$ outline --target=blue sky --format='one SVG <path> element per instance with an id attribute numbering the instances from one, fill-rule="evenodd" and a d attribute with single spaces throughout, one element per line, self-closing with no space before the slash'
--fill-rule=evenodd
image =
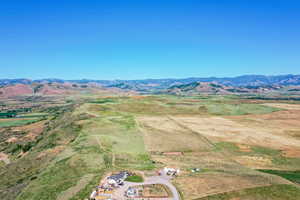
<path id="1" fill-rule="evenodd" d="M 294 0 L 186 0 L 179 1 L 175 0 L 125 0 L 121 1 L 111 0 L 46 0 L 40 1 L 26 0 L 2 0 L 0 6 L 0 78 L 29 78 L 33 79 L 50 78 L 79 79 L 83 78 L 96 79 L 129 79 L 162 78 L 201 77 L 215 76 L 219 77 L 249 74 L 264 74 L 268 75 L 287 74 L 300 74 L 300 1 Z"/>

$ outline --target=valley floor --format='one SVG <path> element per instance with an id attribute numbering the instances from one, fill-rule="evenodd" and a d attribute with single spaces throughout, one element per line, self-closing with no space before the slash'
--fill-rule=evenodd
<path id="1" fill-rule="evenodd" d="M 245 99 L 235 96 L 222 96 L 218 95 L 184 97 L 159 95 L 155 96 L 91 97 L 80 98 L 82 102 L 75 104 L 72 109 L 59 115 L 57 119 L 51 119 L 53 125 L 48 127 L 49 131 L 44 130 L 43 137 L 27 151 L 17 157 L 22 152 L 14 153 L 4 149 L 2 157 L 12 162 L 2 164 L 0 172 L 5 183 L 0 185 L 0 197 L 5 195 L 7 191 L 16 190 L 16 185 L 22 185 L 16 196 L 7 199 L 29 200 L 54 199 L 62 200 L 71 199 L 86 199 L 104 176 L 107 172 L 115 172 L 125 170 L 143 172 L 146 178 L 144 183 L 158 183 L 168 185 L 175 195 L 175 189 L 180 194 L 173 199 L 190 200 L 223 199 L 230 200 L 282 200 L 296 200 L 300 198 L 300 122 L 300 103 L 288 101 L 274 101 Z M 157 171 L 165 167 L 180 169 L 180 174 L 169 182 L 156 175 Z M 21 165 L 29 167 L 22 171 L 26 174 L 21 181 L 18 177 L 22 170 L 14 177 L 12 171 Z M 123 195 L 125 188 L 136 185 L 128 182 L 118 194 Z M 37 163 L 41 163 L 39 168 L 32 170 Z"/>

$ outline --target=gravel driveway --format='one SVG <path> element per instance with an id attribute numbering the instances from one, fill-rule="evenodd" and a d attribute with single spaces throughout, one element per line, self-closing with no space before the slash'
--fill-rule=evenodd
<path id="1" fill-rule="evenodd" d="M 116 190 L 115 191 L 113 197 L 119 200 L 125 200 L 129 199 L 124 196 L 124 195 L 128 188 L 134 186 L 152 184 L 162 184 L 167 186 L 170 190 L 173 196 L 172 198 L 150 198 L 148 199 L 163 200 L 180 200 L 180 197 L 177 190 L 174 185 L 171 184 L 170 179 L 171 179 L 169 176 L 165 175 L 160 175 L 162 176 L 158 176 L 146 177 L 143 183 L 139 183 L 127 182 L 125 181 L 123 186 L 122 186 Z"/>

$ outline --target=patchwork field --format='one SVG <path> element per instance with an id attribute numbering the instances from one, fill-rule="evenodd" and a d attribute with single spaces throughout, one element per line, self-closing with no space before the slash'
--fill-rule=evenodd
<path id="1" fill-rule="evenodd" d="M 263 120 L 267 121 L 268 120 L 263 118 L 266 116 L 249 116 L 245 117 L 239 117 L 234 119 L 245 120 L 251 121 L 247 124 L 239 123 L 238 120 L 234 121 L 229 118 L 221 117 L 172 117 L 176 122 L 206 137 L 210 140 L 217 141 L 222 141 L 252 145 L 263 146 L 271 148 L 279 149 L 290 148 L 299 148 L 299 140 L 296 139 L 285 134 L 286 129 L 283 127 L 278 128 L 279 123 L 275 126 L 271 126 L 272 122 L 268 122 L 264 123 Z M 296 125 L 288 127 L 294 130 L 300 128 L 300 124 L 294 124 Z M 261 123 L 250 122 L 256 120 Z M 291 120 L 287 118 L 284 123 Z M 268 123 L 270 125 L 268 128 Z M 263 127 L 262 124 L 265 124 Z"/>
<path id="2" fill-rule="evenodd" d="M 296 200 L 300 198 L 299 180 L 300 162 L 300 106 L 297 102 L 257 100 L 233 95 L 179 96 L 160 95 L 144 96 L 109 96 L 81 95 L 57 100 L 51 99 L 35 101 L 31 111 L 20 114 L 20 118 L 0 119 L 1 142 L 0 167 L 0 199 L 34 200 L 53 199 L 63 200 L 72 199 L 86 199 L 105 174 L 113 171 L 130 170 L 153 176 L 160 169 L 167 166 L 180 169 L 179 175 L 171 180 L 181 195 L 182 200 L 204 200 L 208 199 L 249 200 L 277 200 L 281 199 Z M 16 107 L 18 99 L 7 106 Z"/>
<path id="3" fill-rule="evenodd" d="M 229 115 L 220 116 L 207 109 L 207 113 L 195 114 L 190 114 L 182 113 L 174 115 L 143 116 L 137 117 L 140 126 L 144 134 L 144 138 L 147 150 L 152 153 L 152 158 L 162 165 L 172 166 L 183 170 L 181 176 L 175 179 L 174 182 L 182 193 L 184 199 L 194 199 L 216 194 L 243 190 L 249 188 L 261 188 L 262 186 L 267 188 L 272 185 L 291 184 L 289 180 L 277 176 L 269 175 L 277 173 L 261 173 L 255 169 L 268 169 L 299 170 L 300 162 L 300 142 L 297 136 L 300 126 L 298 122 L 300 112 L 296 109 L 298 105 L 289 106 L 289 104 L 281 103 L 279 108 L 284 110 L 269 109 L 269 112 L 254 112 L 244 115 L 248 112 L 237 113 L 235 107 L 222 105 L 221 108 L 214 108 L 215 110 L 227 108 L 233 109 Z M 166 156 L 160 153 L 162 152 L 184 152 L 183 156 Z M 199 168 L 203 171 L 199 173 L 191 173 L 192 168 Z M 213 101 L 210 106 L 218 107 L 219 103 Z M 260 105 L 247 106 L 251 109 Z M 198 101 L 195 103 L 199 105 L 203 104 Z M 261 104 L 269 106 L 274 104 Z M 195 106 L 192 102 L 190 106 Z M 290 109 L 285 110 L 286 106 Z"/>

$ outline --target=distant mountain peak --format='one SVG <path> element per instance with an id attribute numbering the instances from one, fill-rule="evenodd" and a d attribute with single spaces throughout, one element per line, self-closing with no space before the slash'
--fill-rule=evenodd
<path id="1" fill-rule="evenodd" d="M 300 86 L 300 75 L 287 74 L 285 75 L 275 75 L 271 76 L 259 75 L 245 75 L 234 77 L 229 77 L 219 78 L 215 77 L 201 78 L 194 77 L 190 78 L 176 79 L 154 79 L 132 80 L 91 80 L 87 79 L 75 80 L 65 80 L 53 78 L 36 80 L 24 79 L 0 79 L 0 87 L 9 85 L 22 84 L 26 85 L 37 84 L 73 84 L 81 84 L 85 85 L 92 84 L 96 86 L 100 86 L 110 88 L 117 88 L 123 90 L 127 90 L 142 92 L 153 92 L 165 90 L 170 89 L 168 90 L 174 89 L 179 86 L 186 88 L 186 90 L 191 90 L 196 88 L 198 90 L 211 90 L 219 92 L 224 92 L 223 89 L 230 93 L 230 90 L 234 91 L 238 91 L 249 90 L 249 86 L 253 90 L 259 87 L 263 87 L 268 88 L 267 85 L 272 87 L 277 86 Z M 223 88 L 227 87 L 227 89 Z"/>

